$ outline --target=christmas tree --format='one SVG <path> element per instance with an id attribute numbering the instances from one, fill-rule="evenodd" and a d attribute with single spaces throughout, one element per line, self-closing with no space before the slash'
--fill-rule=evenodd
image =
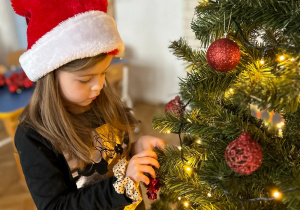
<path id="1" fill-rule="evenodd" d="M 191 28 L 199 42 L 199 49 L 192 49 L 184 38 L 172 42 L 170 48 L 174 55 L 186 62 L 187 76 L 180 79 L 180 91 L 177 97 L 166 105 L 166 115 L 153 117 L 153 127 L 161 132 L 178 134 L 179 147 L 169 146 L 162 150 L 157 151 L 161 166 L 157 173 L 161 185 L 159 199 L 152 203 L 152 209 L 218 209 L 222 210 L 233 209 L 264 209 L 269 210 L 300 209 L 300 94 L 299 56 L 300 48 L 300 0 L 217 0 L 213 1 L 201 1 L 195 9 L 194 17 L 191 23 Z M 280 114 L 282 120 L 278 123 L 268 122 L 254 114 L 258 110 Z"/>

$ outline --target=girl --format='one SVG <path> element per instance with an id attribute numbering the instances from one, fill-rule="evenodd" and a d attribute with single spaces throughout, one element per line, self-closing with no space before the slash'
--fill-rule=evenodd
<path id="1" fill-rule="evenodd" d="M 28 25 L 27 33 L 28 43 L 28 49 L 20 58 L 21 66 L 32 81 L 36 81 L 36 87 L 30 102 L 20 117 L 20 122 L 15 135 L 15 145 L 19 154 L 22 168 L 29 190 L 38 209 L 125 209 L 134 209 L 142 199 L 138 187 L 139 181 L 149 184 L 149 179 L 144 173 L 155 177 L 154 167 L 159 168 L 156 155 L 153 151 L 154 147 L 163 148 L 166 144 L 163 140 L 148 136 L 143 137 L 131 144 L 131 133 L 137 123 L 129 109 L 124 106 L 111 87 L 105 80 L 105 74 L 113 57 L 123 54 L 124 46 L 116 28 L 114 20 L 106 14 L 107 2 L 103 0 L 71 0 L 65 1 L 53 0 L 49 1 L 33 0 L 27 2 L 23 0 L 13 0 L 12 5 L 17 13 L 26 17 Z"/>

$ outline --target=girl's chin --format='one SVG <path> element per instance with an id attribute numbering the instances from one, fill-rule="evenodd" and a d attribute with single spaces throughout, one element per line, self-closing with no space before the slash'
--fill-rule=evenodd
<path id="1" fill-rule="evenodd" d="M 86 102 L 78 104 L 73 104 L 66 107 L 68 111 L 69 111 L 74 114 L 79 114 L 84 112 L 90 109 L 90 105 L 92 101 L 88 101 L 90 102 Z"/>

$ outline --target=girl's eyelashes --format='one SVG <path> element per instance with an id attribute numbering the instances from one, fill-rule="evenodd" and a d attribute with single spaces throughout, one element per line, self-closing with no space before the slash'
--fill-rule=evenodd
<path id="1" fill-rule="evenodd" d="M 87 79 L 89 80 L 79 80 L 80 83 L 87 83 L 92 79 Z"/>
<path id="2" fill-rule="evenodd" d="M 93 78 L 88 78 L 90 79 L 82 79 L 78 81 L 81 83 L 87 83 Z M 108 74 L 107 73 L 107 71 L 103 72 L 102 71 L 101 76 Z"/>

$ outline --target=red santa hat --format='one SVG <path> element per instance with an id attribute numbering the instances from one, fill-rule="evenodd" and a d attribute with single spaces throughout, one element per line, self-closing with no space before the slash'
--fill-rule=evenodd
<path id="1" fill-rule="evenodd" d="M 114 19 L 107 14 L 107 0 L 12 0 L 12 6 L 17 14 L 25 17 L 28 25 L 27 31 L 28 49 L 20 58 L 20 63 L 29 79 L 36 81 L 48 73 L 69 62 L 78 59 L 95 56 L 101 53 L 106 53 L 118 56 L 122 56 L 124 49 L 124 44 L 118 32 Z"/>

